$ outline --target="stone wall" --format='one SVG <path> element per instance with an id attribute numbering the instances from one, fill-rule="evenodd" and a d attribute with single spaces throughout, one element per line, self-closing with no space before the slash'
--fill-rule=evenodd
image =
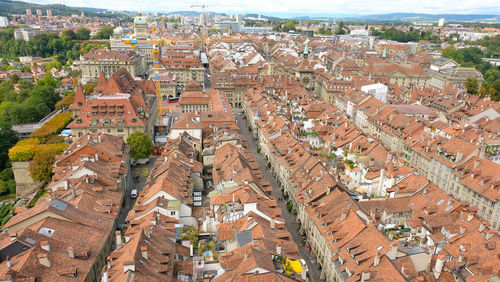
<path id="1" fill-rule="evenodd" d="M 36 191 L 43 185 L 43 182 L 37 182 L 32 179 L 29 169 L 30 161 L 25 161 L 21 162 L 12 162 L 12 168 L 14 173 L 16 184 L 16 198 L 23 198 Z"/>

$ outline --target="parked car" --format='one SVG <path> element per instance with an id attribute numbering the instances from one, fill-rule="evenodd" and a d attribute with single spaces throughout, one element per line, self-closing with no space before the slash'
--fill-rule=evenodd
<path id="1" fill-rule="evenodd" d="M 137 198 L 138 193 L 137 189 L 132 189 L 131 192 L 130 197 L 133 199 Z"/>

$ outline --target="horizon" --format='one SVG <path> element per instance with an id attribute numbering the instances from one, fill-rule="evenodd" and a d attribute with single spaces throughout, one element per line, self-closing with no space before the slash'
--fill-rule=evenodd
<path id="1" fill-rule="evenodd" d="M 383 1 L 356 0 L 356 2 L 345 0 L 334 0 L 330 3 L 326 0 L 318 0 L 308 1 L 310 8 L 304 8 L 301 1 L 294 0 L 288 2 L 286 7 L 276 1 L 257 0 L 246 6 L 235 5 L 233 0 L 215 0 L 203 2 L 196 1 L 180 4 L 168 1 L 151 0 L 146 2 L 138 9 L 135 1 L 129 0 L 121 0 L 121 7 L 117 8 L 115 1 L 81 0 L 30 0 L 25 2 L 44 5 L 51 4 L 61 4 L 72 7 L 106 9 L 112 11 L 143 12 L 153 13 L 200 12 L 200 9 L 190 7 L 190 5 L 202 4 L 208 6 L 204 12 L 232 14 L 260 14 L 265 16 L 285 18 L 298 17 L 330 18 L 339 17 L 358 17 L 388 14 L 406 14 L 451 15 L 485 15 L 500 16 L 500 7 L 495 0 L 484 0 L 478 4 L 473 0 L 466 0 L 455 6 L 451 0 L 439 1 L 425 0 L 416 2 L 409 0 L 399 1 L 395 0 Z M 334 9 L 342 5 L 342 10 Z M 448 7 L 454 7 L 453 11 Z"/>

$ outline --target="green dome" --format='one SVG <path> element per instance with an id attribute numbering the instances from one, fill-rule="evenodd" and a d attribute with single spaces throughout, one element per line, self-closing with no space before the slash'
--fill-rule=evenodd
<path id="1" fill-rule="evenodd" d="M 139 24 L 143 25 L 147 24 L 146 19 L 145 17 L 141 16 L 136 16 L 134 19 L 134 24 Z"/>

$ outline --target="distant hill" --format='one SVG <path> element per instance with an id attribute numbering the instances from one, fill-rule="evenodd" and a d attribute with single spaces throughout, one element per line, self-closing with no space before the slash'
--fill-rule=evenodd
<path id="1" fill-rule="evenodd" d="M 387 21 L 402 22 L 425 21 L 436 21 L 441 18 L 445 18 L 448 22 L 452 21 L 461 22 L 500 22 L 500 15 L 467 14 L 432 14 L 410 13 L 389 13 L 391 14 L 386 14 L 370 15 L 354 17 L 347 17 L 346 19 L 352 20 L 367 21 L 381 21 L 379 22 Z"/>
<path id="2" fill-rule="evenodd" d="M 29 3 L 20 1 L 0 0 L 0 16 L 7 16 L 11 14 L 24 14 L 28 8 L 33 10 L 32 11 L 34 15 L 36 9 L 42 9 L 45 16 L 45 10 L 49 9 L 52 10 L 53 16 L 61 15 L 62 16 L 69 16 L 72 14 L 79 14 L 83 11 L 87 16 L 104 16 L 108 17 L 119 16 L 123 16 L 124 14 L 120 12 L 112 11 L 104 9 L 93 8 L 83 7 L 70 7 L 65 5 L 59 4 L 41 4 Z"/>

